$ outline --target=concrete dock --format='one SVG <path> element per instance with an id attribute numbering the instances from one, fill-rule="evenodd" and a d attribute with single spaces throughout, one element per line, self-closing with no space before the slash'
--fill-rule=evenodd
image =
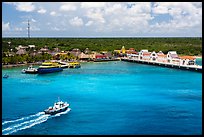
<path id="1" fill-rule="evenodd" d="M 202 73 L 202 66 L 196 65 L 183 65 L 175 64 L 164 62 L 158 62 L 154 61 L 142 60 L 133 59 L 125 58 L 125 57 L 120 59 L 123 61 L 134 62 L 136 63 L 145 64 L 164 67 L 176 69 L 178 69 L 192 71 Z"/>

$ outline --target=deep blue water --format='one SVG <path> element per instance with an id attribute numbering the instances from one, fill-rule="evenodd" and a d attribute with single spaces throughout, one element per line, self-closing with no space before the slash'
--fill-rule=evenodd
<path id="1" fill-rule="evenodd" d="M 78 69 L 65 69 L 61 72 L 41 75 L 35 74 L 22 74 L 21 69 L 26 67 L 13 68 L 9 69 L 2 69 L 2 74 L 10 74 L 8 79 L 2 79 L 2 134 L 18 134 L 22 135 L 26 134 L 77 135 L 95 134 L 93 135 L 126 134 L 149 134 L 183 134 L 187 135 L 202 134 L 202 74 L 200 73 L 161 67 L 119 61 L 117 62 L 89 63 L 82 63 L 82 67 Z M 52 105 L 56 101 L 59 96 L 62 101 L 67 101 L 70 105 L 71 111 L 59 116 L 46 116 L 41 113 L 43 110 Z"/>

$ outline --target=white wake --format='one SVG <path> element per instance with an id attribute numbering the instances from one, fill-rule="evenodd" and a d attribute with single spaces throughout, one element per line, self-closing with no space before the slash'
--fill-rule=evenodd
<path id="1" fill-rule="evenodd" d="M 25 117 L 20 118 L 15 120 L 5 121 L 2 123 L 2 134 L 4 135 L 8 135 L 24 129 L 30 128 L 38 124 L 40 124 L 46 121 L 50 118 L 51 118 L 62 115 L 62 114 L 66 114 L 72 109 L 68 108 L 65 112 L 63 112 L 53 115 L 48 115 L 43 112 L 40 112 L 36 114 Z"/>

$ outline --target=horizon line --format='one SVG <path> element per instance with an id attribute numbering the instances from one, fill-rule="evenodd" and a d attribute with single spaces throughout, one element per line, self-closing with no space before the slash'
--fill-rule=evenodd
<path id="1" fill-rule="evenodd" d="M 29 38 L 27 37 L 14 37 L 10 36 L 12 37 L 1 37 L 4 38 L 26 38 L 30 39 L 35 38 L 202 38 L 202 36 L 64 36 L 66 37 L 60 36 L 46 36 L 48 37 L 44 36 L 36 37 L 34 36 Z"/>

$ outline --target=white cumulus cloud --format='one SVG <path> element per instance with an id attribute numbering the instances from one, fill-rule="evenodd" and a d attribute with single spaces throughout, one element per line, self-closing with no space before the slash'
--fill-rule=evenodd
<path id="1" fill-rule="evenodd" d="M 56 16 L 57 15 L 55 11 L 51 11 L 53 12 L 50 12 L 51 17 L 52 16 Z"/>
<path id="2" fill-rule="evenodd" d="M 82 33 L 86 32 L 86 35 L 92 34 L 103 35 L 122 35 L 124 34 L 137 36 L 141 34 L 155 36 L 153 34 L 163 36 L 164 33 L 167 37 L 169 35 L 173 36 L 178 34 L 186 36 L 190 34 L 192 36 L 194 32 L 196 36 L 202 34 L 202 2 L 134 2 L 53 2 L 38 2 L 7 2 L 2 4 L 4 7 L 4 4 L 9 4 L 14 7 L 18 11 L 25 11 L 19 13 L 16 18 L 22 19 L 18 22 L 16 21 L 14 16 L 10 15 L 4 8 L 2 13 L 5 14 L 3 17 L 10 16 L 10 20 L 5 20 L 8 22 L 3 22 L 2 25 L 3 30 L 11 30 L 16 28 L 26 28 L 28 18 L 30 21 L 32 26 L 36 25 L 36 28 L 33 28 L 33 30 L 39 30 L 46 31 L 51 29 L 59 32 L 63 30 L 67 33 L 71 33 L 66 30 L 72 30 L 72 32 L 80 30 L 76 27 L 80 27 Z M 13 22 L 11 29 L 9 23 Z M 26 23 L 22 23 L 23 20 Z"/>
<path id="3" fill-rule="evenodd" d="M 89 21 L 84 25 L 87 26 L 91 26 L 93 23 L 93 21 Z"/>
<path id="4" fill-rule="evenodd" d="M 78 3 L 68 2 L 66 3 L 65 1 L 60 7 L 60 11 L 75 11 L 77 8 L 76 4 Z"/>
<path id="5" fill-rule="evenodd" d="M 45 14 L 46 12 L 46 10 L 42 8 L 37 11 L 37 12 L 41 14 Z"/>
<path id="6" fill-rule="evenodd" d="M 31 21 L 34 22 L 38 22 L 36 20 L 32 18 Z"/>
<path id="7" fill-rule="evenodd" d="M 33 2 L 8 2 L 5 4 L 11 4 L 15 6 L 16 10 L 21 11 L 27 12 L 31 12 L 35 10 L 36 8 Z"/>
<path id="8" fill-rule="evenodd" d="M 74 26 L 78 27 L 83 26 L 83 20 L 77 16 L 78 17 L 75 17 L 69 20 L 69 23 L 73 26 Z"/>
<path id="9" fill-rule="evenodd" d="M 81 8 L 100 8 L 105 6 L 107 4 L 104 2 L 82 2 L 81 4 Z"/>
<path id="10" fill-rule="evenodd" d="M 85 16 L 89 18 L 90 19 L 97 21 L 95 22 L 105 23 L 105 18 L 104 20 L 103 14 L 100 9 L 89 9 L 86 14 Z"/>
<path id="11" fill-rule="evenodd" d="M 9 22 L 5 23 L 2 21 L 2 31 L 9 31 L 10 29 L 10 23 Z"/>

